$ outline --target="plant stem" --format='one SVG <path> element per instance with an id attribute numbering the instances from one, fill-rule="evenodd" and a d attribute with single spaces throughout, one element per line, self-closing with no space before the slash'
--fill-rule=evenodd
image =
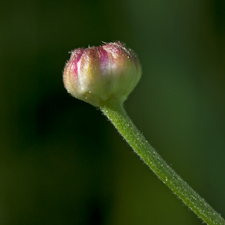
<path id="1" fill-rule="evenodd" d="M 196 215 L 209 225 L 225 225 L 225 220 L 202 198 L 170 167 L 146 140 L 133 123 L 128 116 L 125 111 L 122 103 L 115 100 L 110 100 L 103 104 L 100 108 L 104 114 L 112 123 L 115 127 L 125 139 L 132 148 L 149 167 L 162 181 L 165 184 L 183 201 Z"/>

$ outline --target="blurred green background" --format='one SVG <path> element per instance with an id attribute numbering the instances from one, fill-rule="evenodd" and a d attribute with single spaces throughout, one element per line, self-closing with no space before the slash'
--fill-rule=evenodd
<path id="1" fill-rule="evenodd" d="M 5 225 L 90 225 L 125 225 L 149 224 L 198 225 L 203 224 L 184 204 L 173 195 L 137 157 L 99 110 L 68 95 L 62 84 L 62 73 L 65 63 L 69 58 L 68 52 L 76 48 L 101 45 L 103 41 L 107 42 L 119 40 L 124 42 L 138 54 L 143 68 L 143 76 L 140 82 L 125 104 L 128 113 L 141 131 L 168 163 L 202 196 L 219 212 L 225 217 L 225 103 L 225 2 L 221 0 L 188 0 L 184 1 L 172 0 L 82 0 L 78 1 L 62 0 L 13 0 L 0 2 L 0 125 L 0 224 Z"/>

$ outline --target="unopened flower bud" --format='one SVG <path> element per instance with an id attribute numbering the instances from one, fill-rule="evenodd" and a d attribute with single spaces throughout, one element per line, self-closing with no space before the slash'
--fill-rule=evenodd
<path id="1" fill-rule="evenodd" d="M 127 48 L 119 42 L 109 43 L 99 47 L 90 47 L 86 49 L 81 48 L 75 49 L 72 53 L 70 58 L 65 67 L 63 77 L 64 84 L 67 91 L 75 97 L 98 107 L 108 100 L 113 99 L 123 102 L 132 91 L 140 79 L 141 75 L 141 67 L 138 59 L 132 50 Z"/>

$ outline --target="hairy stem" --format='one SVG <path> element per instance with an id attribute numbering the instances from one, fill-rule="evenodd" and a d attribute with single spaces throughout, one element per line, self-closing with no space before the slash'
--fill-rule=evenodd
<path id="1" fill-rule="evenodd" d="M 149 167 L 162 181 L 165 184 L 183 201 L 196 215 L 209 225 L 225 225 L 225 220 L 202 198 L 170 167 L 147 141 L 144 137 L 139 131 L 130 119 L 123 108 L 123 104 L 119 102 L 114 100 L 110 100 L 102 105 L 100 108 L 105 116 L 110 120 L 115 127 L 128 143 L 132 148 Z"/>

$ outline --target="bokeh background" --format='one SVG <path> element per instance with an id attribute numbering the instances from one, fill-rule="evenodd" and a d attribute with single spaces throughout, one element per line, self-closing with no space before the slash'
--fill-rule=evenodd
<path id="1" fill-rule="evenodd" d="M 125 104 L 126 110 L 140 130 L 163 157 L 184 179 L 220 213 L 225 216 L 225 86 L 225 2 L 221 0 L 107 0 L 13 0 L 0 2 L 0 225 L 96 225 L 118 225 L 127 224 L 132 225 L 167 224 L 198 225 L 203 224 L 191 211 L 164 186 L 132 151 L 98 109 L 76 99 L 67 94 L 62 84 L 62 73 L 65 63 L 69 58 L 68 52 L 75 48 L 101 45 L 103 41 L 107 42 L 120 40 L 136 51 L 143 67 L 143 76 L 140 82 Z"/>

